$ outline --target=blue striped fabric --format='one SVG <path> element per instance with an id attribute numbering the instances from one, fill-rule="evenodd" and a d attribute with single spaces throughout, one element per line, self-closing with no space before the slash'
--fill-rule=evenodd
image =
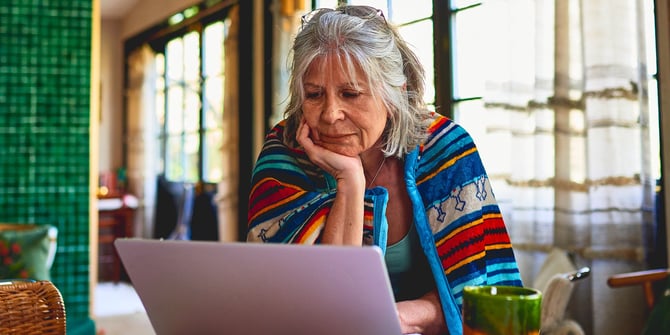
<path id="1" fill-rule="evenodd" d="M 424 143 L 405 157 L 405 176 L 415 218 L 416 229 L 432 270 L 450 333 L 461 334 L 462 289 L 468 285 L 504 285 L 521 286 L 522 282 L 504 222 L 473 139 L 464 129 L 448 118 L 435 114 L 429 129 L 429 135 Z M 284 123 L 280 122 L 270 131 L 253 173 L 249 204 L 249 225 L 247 241 L 254 242 L 297 243 L 320 243 L 320 236 L 336 192 L 334 179 L 311 162 L 302 150 L 290 147 L 283 142 Z M 365 196 L 364 243 L 376 244 L 385 250 L 387 225 L 384 213 L 388 195 L 382 188 L 367 190 Z"/>

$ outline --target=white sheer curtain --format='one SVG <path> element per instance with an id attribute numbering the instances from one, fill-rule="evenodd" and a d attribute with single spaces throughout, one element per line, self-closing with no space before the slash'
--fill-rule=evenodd
<path id="1" fill-rule="evenodd" d="M 155 107 L 155 86 L 157 74 L 155 70 L 155 55 L 153 51 L 147 44 L 131 52 L 128 58 L 128 86 L 126 90 L 126 107 L 127 117 L 126 121 L 127 131 L 126 138 L 119 141 L 125 141 L 127 150 L 127 174 L 130 193 L 134 194 L 139 200 L 139 205 L 135 222 L 141 222 L 143 225 L 136 225 L 136 236 L 152 237 L 155 208 L 157 165 L 157 138 L 159 123 L 156 118 Z"/>
<path id="2" fill-rule="evenodd" d="M 492 19 L 486 23 L 488 53 L 484 63 L 486 78 L 483 115 L 472 128 L 485 129 L 477 140 L 505 216 L 526 284 L 532 280 L 548 251 L 555 246 L 575 253 L 577 265 L 591 266 L 593 276 L 578 285 L 572 299 L 571 309 L 588 334 L 632 334 L 640 323 L 616 321 L 628 319 L 631 313 L 644 322 L 641 290 L 624 299 L 633 306 L 622 307 L 614 304 L 624 296 L 605 285 L 607 277 L 614 273 L 645 268 L 645 246 L 649 243 L 655 185 L 650 139 L 645 50 L 643 0 L 495 0 L 482 5 Z"/>

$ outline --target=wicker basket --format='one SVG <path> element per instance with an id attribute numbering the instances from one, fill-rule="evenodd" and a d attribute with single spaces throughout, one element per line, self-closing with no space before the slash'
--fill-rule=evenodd
<path id="1" fill-rule="evenodd" d="M 66 331 L 66 316 L 64 302 L 58 289 L 49 281 L 0 281 L 0 334 L 59 334 L 64 335 Z"/>

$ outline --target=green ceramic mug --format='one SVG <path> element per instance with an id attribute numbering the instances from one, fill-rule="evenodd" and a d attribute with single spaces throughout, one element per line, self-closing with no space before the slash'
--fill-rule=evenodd
<path id="1" fill-rule="evenodd" d="M 508 286 L 466 286 L 463 292 L 463 335 L 520 335 L 539 334 L 540 328 L 541 306 L 542 295 L 540 291 L 531 288 Z"/>

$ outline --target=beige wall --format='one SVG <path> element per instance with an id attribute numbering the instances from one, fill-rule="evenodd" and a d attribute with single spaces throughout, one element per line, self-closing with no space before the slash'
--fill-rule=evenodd
<path id="1" fill-rule="evenodd" d="M 114 170 L 122 165 L 122 139 L 121 135 L 122 127 L 122 118 L 123 56 L 123 45 L 120 37 L 121 27 L 121 21 L 114 19 L 104 19 L 101 23 L 100 83 L 101 97 L 100 101 L 101 107 L 97 120 L 99 121 L 99 168 L 101 172 Z"/>
<path id="2" fill-rule="evenodd" d="M 123 84 L 124 62 L 123 45 L 125 40 L 161 22 L 173 14 L 201 1 L 199 0 L 141 0 L 133 7 L 125 17 L 118 19 L 105 18 L 101 22 L 100 84 L 101 94 L 100 101 L 101 105 L 99 118 L 99 157 L 98 161 L 100 171 L 113 171 L 122 165 L 122 136 Z"/>

